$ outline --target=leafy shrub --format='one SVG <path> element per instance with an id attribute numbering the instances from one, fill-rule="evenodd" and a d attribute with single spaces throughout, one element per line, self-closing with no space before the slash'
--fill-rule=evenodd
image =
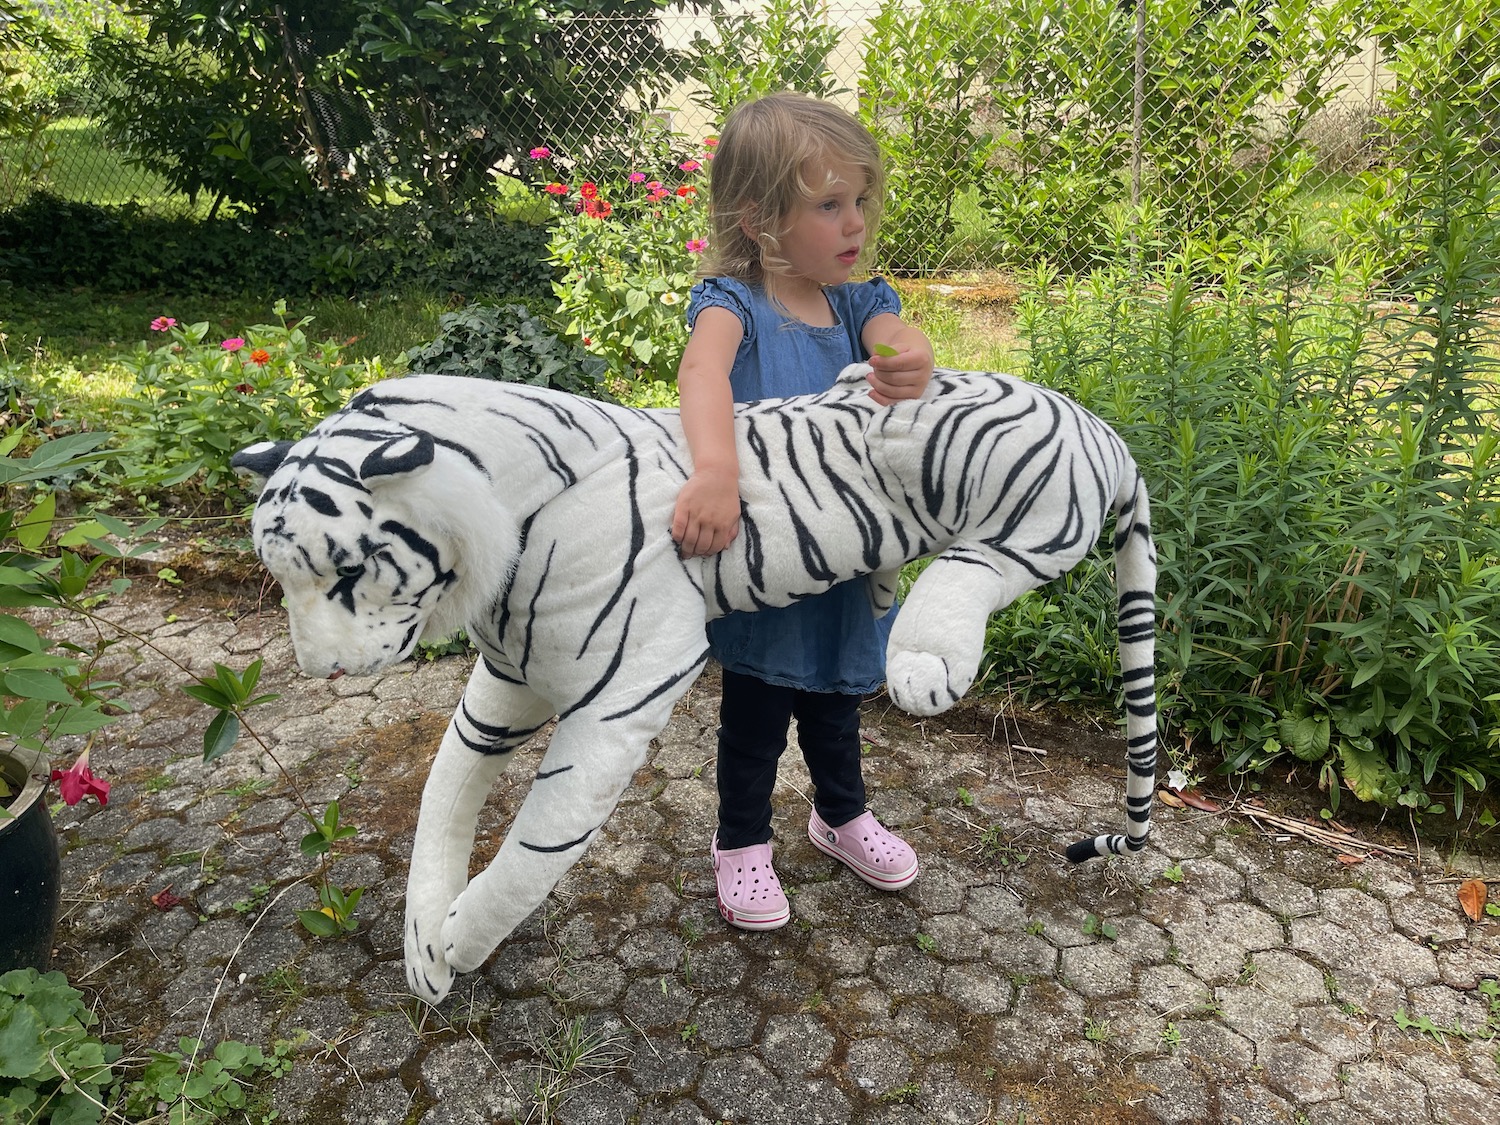
<path id="1" fill-rule="evenodd" d="M 721 123 L 738 104 L 783 90 L 794 90 L 824 99 L 838 91 L 838 81 L 828 64 L 830 54 L 838 47 L 841 32 L 829 22 L 828 0 L 769 0 L 759 10 L 733 14 L 726 11 L 715 15 L 712 38 L 700 31 L 694 33 L 688 65 L 689 73 L 703 88 L 692 96 Z"/>
<path id="2" fill-rule="evenodd" d="M 165 340 L 153 349 L 142 342 L 123 362 L 134 373 L 135 385 L 130 397 L 121 403 L 122 460 L 128 487 L 149 491 L 168 489 L 198 476 L 197 485 L 206 491 L 218 490 L 235 479 L 229 460 L 238 449 L 262 440 L 299 440 L 316 421 L 344 404 L 351 393 L 373 377 L 368 367 L 343 363 L 339 342 L 310 342 L 304 332 L 308 319 L 295 326 L 287 322 L 284 300 L 274 307 L 281 324 L 250 326 L 243 337 L 208 341 L 206 322 L 183 326 L 166 317 L 152 323 Z"/>
<path id="3" fill-rule="evenodd" d="M 0 1088 L 0 1121 L 68 1122 L 72 1125 L 97 1125 L 101 1115 L 99 1105 L 114 1076 L 111 1066 L 120 1056 L 120 1047 L 105 1044 L 88 1030 L 99 1021 L 61 972 L 38 973 L 33 969 L 17 969 L 0 976 Z"/>
<path id="4" fill-rule="evenodd" d="M 207 220 L 162 218 L 130 205 L 105 207 L 76 203 L 38 192 L 19 206 L 0 213 L 0 283 L 41 290 L 82 285 L 125 293 L 163 287 L 212 293 L 357 293 L 403 286 L 443 292 L 503 294 L 520 298 L 547 294 L 554 272 L 545 262 L 547 229 L 500 218 L 486 211 L 457 212 L 416 202 L 390 207 L 307 205 L 293 218 L 276 222 L 242 214 Z"/>
<path id="5" fill-rule="evenodd" d="M 475 305 L 439 317 L 440 334 L 432 343 L 411 349 L 405 354 L 414 372 L 477 377 L 549 387 L 594 398 L 611 398 L 602 383 L 606 368 L 604 360 L 560 339 L 553 329 L 522 305 L 493 306 Z"/>
<path id="6" fill-rule="evenodd" d="M 539 186 L 555 200 L 559 216 L 553 227 L 548 258 L 562 273 L 553 285 L 567 334 L 579 339 L 588 350 L 606 360 L 613 376 L 630 382 L 659 380 L 673 382 L 686 340 L 686 300 L 693 283 L 696 253 L 705 247 L 707 212 L 699 198 L 702 164 L 711 152 L 711 144 L 694 152 L 680 149 L 681 139 L 664 131 L 647 136 L 644 155 L 614 171 L 605 166 L 594 180 L 576 178 L 571 186 L 555 180 Z M 562 166 L 561 158 L 542 147 L 537 173 L 542 176 Z"/>
<path id="7" fill-rule="evenodd" d="M 1142 296 L 1105 279 L 1055 306 L 1031 301 L 1021 320 L 1031 346 L 1031 377 L 1065 390 L 1122 429 L 1151 485 L 1160 567 L 1158 593 L 1164 607 L 1159 684 L 1164 721 L 1187 756 L 1221 754 L 1225 769 L 1261 768 L 1284 756 L 1313 764 L 1334 808 L 1344 788 L 1367 801 L 1437 810 L 1433 784 L 1451 787 L 1458 812 L 1464 796 L 1500 773 L 1500 523 L 1500 437 L 1495 433 L 1495 365 L 1476 334 L 1460 340 L 1456 327 L 1479 328 L 1467 300 L 1494 296 L 1495 258 L 1449 252 L 1444 272 L 1412 287 L 1424 295 L 1410 317 L 1379 317 L 1360 300 L 1290 298 L 1285 276 L 1274 272 L 1215 297 L 1193 290 L 1182 275 L 1162 278 L 1162 293 Z M 1041 679 L 1062 674 L 1102 687 L 1099 623 L 1113 619 L 1109 584 L 1082 574 L 1050 596 L 1058 608 L 1044 617 L 1026 601 L 996 619 L 991 638 L 992 673 L 1025 686 L 1028 654 L 1063 639 L 1082 656 L 1065 670 L 1055 655 L 1042 664 Z M 1337 295 L 1364 281 L 1329 273 L 1316 288 Z M 1456 236 L 1450 243 L 1472 249 L 1485 241 Z"/>

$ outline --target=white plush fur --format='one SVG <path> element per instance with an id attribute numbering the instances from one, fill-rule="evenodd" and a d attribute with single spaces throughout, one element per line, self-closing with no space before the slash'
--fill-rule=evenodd
<path id="1" fill-rule="evenodd" d="M 902 563 L 933 555 L 894 622 L 888 655 L 888 692 L 901 707 L 924 716 L 947 709 L 967 690 L 979 667 L 989 612 L 1069 569 L 1094 546 L 1106 517 L 1114 512 L 1130 737 L 1129 831 L 1073 844 L 1069 858 L 1139 849 L 1146 839 L 1155 739 L 1152 679 L 1154 561 L 1145 491 L 1128 452 L 1106 425 L 1057 394 L 1002 375 L 938 371 L 923 399 L 880 408 L 865 394 L 864 367 L 853 367 L 827 394 L 749 404 L 737 409 L 744 529 L 730 549 L 708 560 L 680 558 L 668 533 L 674 503 L 691 465 L 676 412 L 629 410 L 522 386 L 426 375 L 378 384 L 293 446 L 252 446 L 235 464 L 266 479 L 253 524 L 258 553 L 285 589 L 298 663 L 311 676 L 376 671 L 410 654 L 418 639 L 465 627 L 482 655 L 440 747 L 423 794 L 408 886 L 406 952 L 411 990 L 435 1004 L 459 972 L 474 969 L 534 909 L 589 844 L 706 658 L 705 621 L 726 612 L 782 604 L 867 575 L 873 612 L 887 610 Z M 495 860 L 472 881 L 467 878 L 478 812 L 515 747 L 554 717 L 560 717 L 536 779 Z"/>

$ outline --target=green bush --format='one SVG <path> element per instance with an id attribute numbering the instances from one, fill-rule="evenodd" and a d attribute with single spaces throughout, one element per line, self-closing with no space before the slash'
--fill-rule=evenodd
<path id="1" fill-rule="evenodd" d="M 329 292 L 354 294 L 405 286 L 439 292 L 533 296 L 548 293 L 553 271 L 543 260 L 548 233 L 544 227 L 503 219 L 483 210 L 458 213 L 416 202 L 390 207 L 307 205 L 295 219 L 274 223 L 243 215 L 204 220 L 162 218 L 130 205 L 99 207 L 35 193 L 19 206 L 0 213 L 0 284 L 41 290 L 84 285 L 108 291 L 128 292 L 169 286 L 178 292 L 273 294 Z"/>
<path id="2" fill-rule="evenodd" d="M 405 355 L 413 372 L 476 377 L 553 388 L 589 397 L 611 399 L 603 380 L 607 367 L 602 359 L 561 340 L 553 329 L 522 305 L 493 306 L 475 305 L 439 317 L 440 334 L 432 343 L 409 350 Z"/>
<path id="3" fill-rule="evenodd" d="M 281 324 L 250 326 L 243 337 L 209 340 L 207 322 L 181 326 L 165 316 L 152 323 L 164 341 L 153 348 L 142 343 L 122 361 L 135 375 L 134 391 L 120 405 L 119 433 L 125 486 L 135 491 L 158 492 L 195 478 L 197 487 L 209 492 L 224 490 L 236 480 L 229 461 L 239 449 L 262 440 L 299 440 L 317 420 L 343 406 L 352 392 L 379 375 L 365 365 L 344 363 L 337 341 L 310 342 L 304 331 L 310 318 L 289 326 L 284 301 L 274 307 Z"/>
<path id="4" fill-rule="evenodd" d="M 1274 273 L 1216 295 L 1196 291 L 1184 280 L 1191 267 L 1160 280 L 1164 293 L 1133 293 L 1109 278 L 1054 305 L 1029 301 L 1021 320 L 1031 346 L 1031 378 L 1067 391 L 1121 429 L 1149 480 L 1160 563 L 1158 593 L 1163 609 L 1158 682 L 1169 753 L 1222 761 L 1226 770 L 1261 769 L 1284 755 L 1314 765 L 1335 809 L 1341 787 L 1368 801 L 1436 809 L 1435 787 L 1451 790 L 1460 812 L 1464 796 L 1500 772 L 1500 528 L 1500 466 L 1495 367 L 1475 338 L 1461 342 L 1432 329 L 1465 320 L 1453 293 L 1417 304 L 1411 318 L 1379 317 L 1361 300 L 1337 300 L 1364 279 L 1327 274 L 1312 288 L 1332 296 L 1316 301 Z M 1113 613 L 1110 583 L 1086 570 L 1046 596 L 1055 608 L 1039 609 L 1035 594 L 995 620 L 991 632 L 990 680 L 1042 687 L 1070 677 L 1094 693 L 1108 688 L 1118 674 L 1107 648 Z M 1453 289 L 1493 287 L 1497 262 L 1451 258 Z"/>

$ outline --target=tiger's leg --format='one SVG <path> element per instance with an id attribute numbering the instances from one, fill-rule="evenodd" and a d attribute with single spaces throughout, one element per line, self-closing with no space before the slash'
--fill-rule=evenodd
<path id="1" fill-rule="evenodd" d="M 972 546 L 955 546 L 934 559 L 916 580 L 894 623 L 887 649 L 887 690 L 894 702 L 910 714 L 926 716 L 942 713 L 960 699 L 974 681 L 983 653 L 988 615 L 1039 584 L 1032 575 Z"/>
<path id="2" fill-rule="evenodd" d="M 448 726 L 424 787 L 408 879 L 405 930 L 405 955 L 409 989 L 430 1004 L 442 1000 L 455 978 L 442 944 L 441 931 L 452 904 L 466 885 L 478 815 L 493 785 L 512 760 L 514 750 L 551 718 L 555 710 L 532 690 L 483 659 L 474 668 L 460 702 Z"/>
<path id="3" fill-rule="evenodd" d="M 443 927 L 443 952 L 451 968 L 464 973 L 480 966 L 501 941 L 542 903 L 561 877 L 578 861 L 614 809 L 623 791 L 646 759 L 650 740 L 666 726 L 675 703 L 699 674 L 705 661 L 700 633 L 691 661 L 642 702 L 643 685 L 663 684 L 659 666 L 640 667 L 638 662 L 625 661 L 614 678 L 626 688 L 610 692 L 560 719 L 535 780 L 496 857 L 457 898 Z"/>

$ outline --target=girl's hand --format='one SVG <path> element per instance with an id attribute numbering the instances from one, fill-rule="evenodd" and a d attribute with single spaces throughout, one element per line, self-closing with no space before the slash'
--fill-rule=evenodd
<path id="1" fill-rule="evenodd" d="M 679 494 L 670 531 L 683 558 L 708 556 L 720 552 L 737 537 L 740 525 L 740 504 L 737 475 L 712 469 L 703 469 L 694 472 Z"/>
<path id="2" fill-rule="evenodd" d="M 898 400 L 920 397 L 931 377 L 934 365 L 930 349 L 909 347 L 896 348 L 894 355 L 872 354 L 867 361 L 872 369 L 868 378 L 871 388 L 871 399 L 884 406 Z"/>

